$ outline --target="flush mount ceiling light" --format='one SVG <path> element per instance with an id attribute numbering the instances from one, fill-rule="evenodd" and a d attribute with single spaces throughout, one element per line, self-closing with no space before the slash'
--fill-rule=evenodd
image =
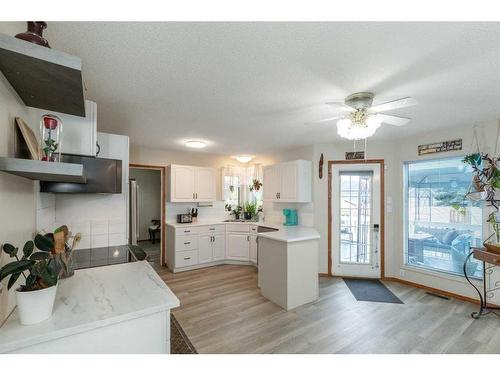
<path id="1" fill-rule="evenodd" d="M 412 106 L 417 104 L 416 100 L 408 97 L 372 106 L 374 97 L 374 94 L 369 92 L 360 92 L 348 96 L 343 103 L 335 102 L 326 103 L 334 106 L 342 113 L 336 116 L 324 119 L 316 122 L 317 123 L 327 122 L 337 120 L 337 126 L 338 134 L 342 137 L 351 140 L 362 140 L 372 136 L 382 123 L 398 126 L 402 126 L 408 123 L 411 119 L 404 117 L 379 113 L 390 110 Z"/>
<path id="2" fill-rule="evenodd" d="M 238 162 L 243 163 L 247 163 L 251 161 L 254 157 L 250 155 L 238 155 L 234 157 Z"/>
<path id="3" fill-rule="evenodd" d="M 188 140 L 190 141 L 186 141 L 185 144 L 186 147 L 199 149 L 204 148 L 207 146 L 206 142 L 198 140 Z"/>

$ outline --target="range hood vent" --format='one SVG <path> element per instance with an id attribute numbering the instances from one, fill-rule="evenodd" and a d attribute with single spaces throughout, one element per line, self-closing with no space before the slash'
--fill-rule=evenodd
<path id="1" fill-rule="evenodd" d="M 82 77 L 82 62 L 80 58 L 3 34 L 0 34 L 0 70 L 23 101 L 26 106 L 32 107 L 84 117 L 85 113 Z"/>
<path id="2" fill-rule="evenodd" d="M 42 181 L 40 184 L 40 192 L 63 193 L 98 193 L 113 194 L 122 192 L 122 160 L 100 158 L 70 155 L 64 154 L 60 156 L 63 163 L 71 163 L 82 164 L 85 171 L 86 183 L 50 182 Z"/>

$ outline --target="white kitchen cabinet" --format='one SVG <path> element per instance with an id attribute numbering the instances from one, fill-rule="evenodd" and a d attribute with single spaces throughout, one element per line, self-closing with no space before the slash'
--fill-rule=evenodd
<path id="1" fill-rule="evenodd" d="M 212 168 L 178 165 L 170 165 L 168 168 L 169 192 L 169 202 L 211 202 L 216 200 L 215 175 L 215 170 Z"/>
<path id="2" fill-rule="evenodd" d="M 237 260 L 249 260 L 250 238 L 250 234 L 240 233 L 232 233 L 230 232 L 226 234 L 227 256 L 228 259 Z"/>
<path id="3" fill-rule="evenodd" d="M 85 99 L 85 117 L 75 116 L 37 108 L 29 108 L 30 115 L 35 128 L 35 135 L 39 130 L 38 128 L 41 117 L 46 114 L 54 114 L 62 120 L 61 143 L 61 152 L 65 154 L 88 156 L 96 157 L 97 151 L 97 103 Z"/>
<path id="4" fill-rule="evenodd" d="M 257 247 L 258 241 L 257 243 L 258 240 L 256 235 L 250 235 L 249 255 L 250 262 L 257 263 L 257 251 L 258 245 Z"/>
<path id="5" fill-rule="evenodd" d="M 224 260 L 226 256 L 225 245 L 225 235 L 223 234 L 216 234 L 215 236 L 214 234 L 213 249 L 213 260 L 215 261 Z"/>
<path id="6" fill-rule="evenodd" d="M 289 162 L 263 167 L 263 198 L 265 201 L 291 203 L 306 203 L 312 201 L 312 162 L 304 160 L 298 160 Z"/>
<path id="7" fill-rule="evenodd" d="M 198 235 L 198 257 L 199 263 L 204 263 L 211 262 L 213 259 L 213 248 L 212 244 L 213 236 L 208 234 Z"/>
<path id="8" fill-rule="evenodd" d="M 195 197 L 196 201 L 201 202 L 210 202 L 215 200 L 215 170 L 212 168 L 205 168 L 197 167 L 195 177 L 196 177 L 195 186 Z"/>

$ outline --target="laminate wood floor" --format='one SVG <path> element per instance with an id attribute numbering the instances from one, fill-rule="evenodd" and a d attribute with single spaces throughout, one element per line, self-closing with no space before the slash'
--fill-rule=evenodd
<path id="1" fill-rule="evenodd" d="M 318 301 L 287 312 L 260 295 L 257 285 L 257 273 L 255 268 L 247 266 L 223 265 L 192 271 L 173 274 L 166 269 L 157 267 L 157 271 L 180 300 L 182 306 L 172 311 L 199 353 L 500 353 L 500 318 L 493 315 L 483 317 L 478 320 L 471 319 L 469 314 L 477 308 L 473 304 L 452 299 L 446 300 L 426 294 L 424 291 L 395 282 L 384 282 L 405 304 L 360 302 L 355 299 L 341 278 L 320 277 L 320 297 Z"/>

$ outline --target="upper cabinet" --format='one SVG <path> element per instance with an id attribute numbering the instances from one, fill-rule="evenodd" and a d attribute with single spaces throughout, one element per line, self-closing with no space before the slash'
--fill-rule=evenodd
<path id="1" fill-rule="evenodd" d="M 204 167 L 177 165 L 170 165 L 168 168 L 169 202 L 211 202 L 216 200 L 215 169 Z"/>
<path id="2" fill-rule="evenodd" d="M 304 160 L 298 160 L 289 162 L 263 167 L 263 197 L 264 201 L 281 202 L 287 202 L 306 203 L 312 201 L 312 162 Z"/>

